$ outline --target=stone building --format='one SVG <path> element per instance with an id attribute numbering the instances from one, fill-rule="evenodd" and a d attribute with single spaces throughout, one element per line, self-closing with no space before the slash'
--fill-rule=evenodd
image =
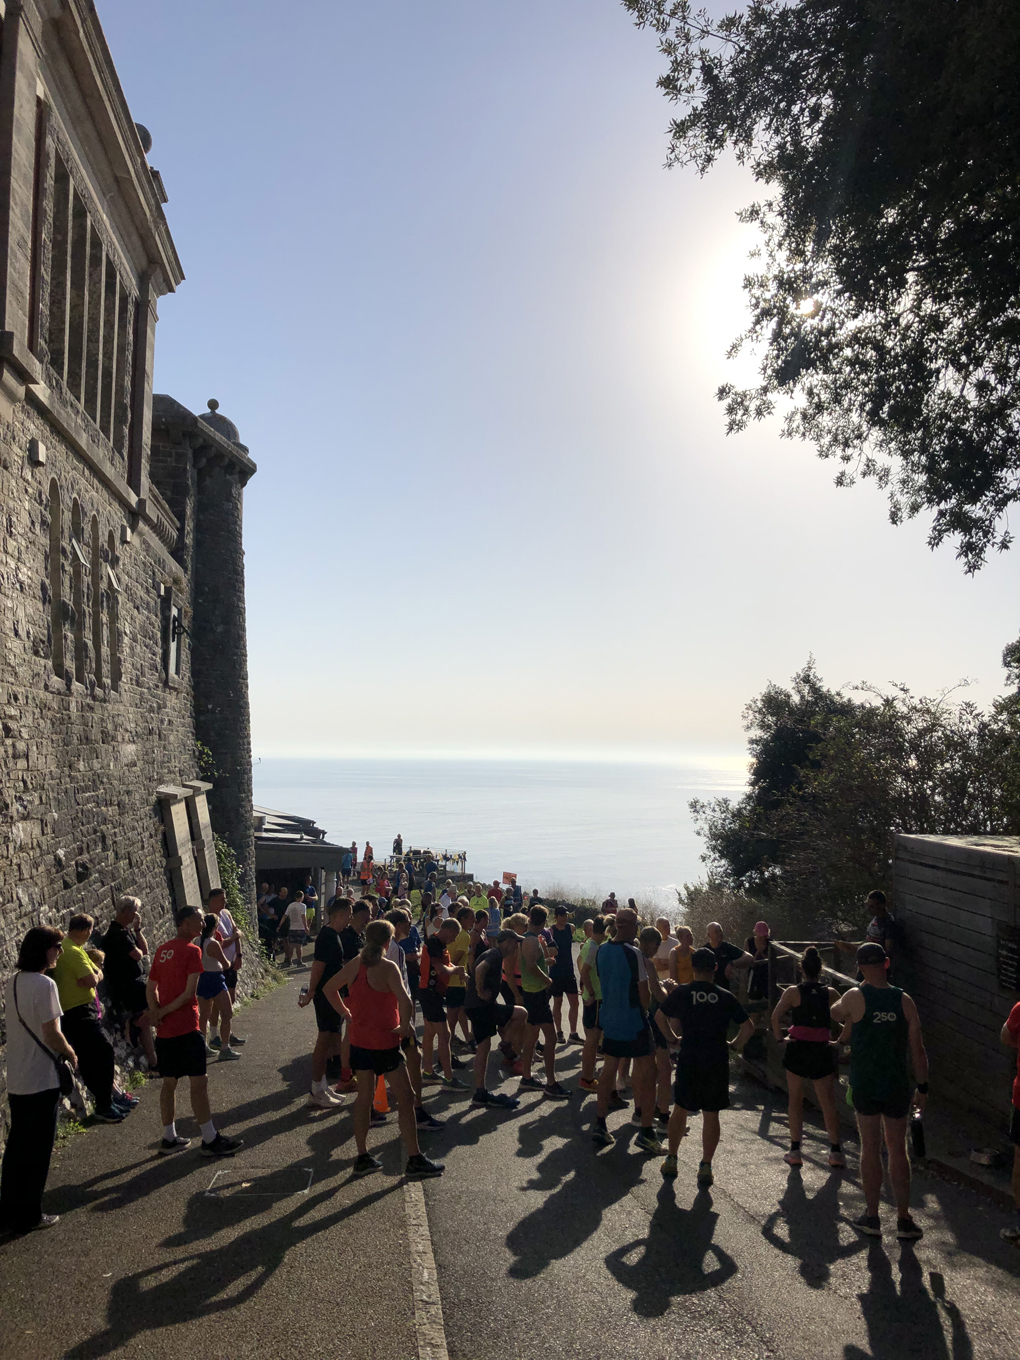
<path id="1" fill-rule="evenodd" d="M 112 893 L 128 891 L 144 898 L 153 934 L 168 929 L 170 911 L 218 880 L 205 795 L 211 791 L 212 827 L 234 848 L 250 898 L 254 872 L 241 513 L 244 484 L 256 469 L 234 426 L 210 404 L 200 417 L 151 389 L 158 300 L 182 283 L 182 269 L 165 219 L 163 182 L 146 159 L 152 140 L 131 118 L 98 20 L 90 0 L 8 0 L 0 9 L 0 577 L 0 967 L 7 974 L 24 929 L 34 923 L 64 924 L 74 909 L 108 919 Z M 211 753 L 212 784 L 201 782 L 196 739 Z"/>

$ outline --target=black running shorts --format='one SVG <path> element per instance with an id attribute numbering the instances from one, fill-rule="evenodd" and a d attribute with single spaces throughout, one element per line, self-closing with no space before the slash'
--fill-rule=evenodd
<path id="1" fill-rule="evenodd" d="M 316 1018 L 318 1032 L 338 1034 L 342 1031 L 343 1018 L 320 992 L 316 992 L 313 996 L 312 1002 Z"/>
<path id="2" fill-rule="evenodd" d="M 578 986 L 576 977 L 572 971 L 569 975 L 559 976 L 553 976 L 550 992 L 553 997 L 578 995 Z"/>
<path id="3" fill-rule="evenodd" d="M 155 1039 L 155 1048 L 158 1068 L 161 1076 L 178 1079 L 186 1077 L 201 1077 L 207 1074 L 207 1049 L 202 1034 L 196 1030 L 183 1035 Z"/>
<path id="4" fill-rule="evenodd" d="M 382 1049 L 368 1049 L 351 1046 L 350 1053 L 351 1067 L 355 1073 L 362 1071 L 370 1071 L 377 1075 L 384 1075 L 392 1072 L 404 1064 L 405 1060 L 399 1045 L 392 1048 Z"/>
<path id="5" fill-rule="evenodd" d="M 853 1107 L 858 1114 L 868 1117 L 879 1115 L 891 1119 L 904 1119 L 909 1115 L 913 1099 L 913 1088 L 908 1086 L 893 1094 L 876 1097 L 853 1090 Z"/>
<path id="6" fill-rule="evenodd" d="M 653 1050 L 653 1041 L 650 1028 L 646 1025 L 636 1036 L 624 1039 L 613 1039 L 603 1031 L 600 1050 L 603 1055 L 619 1058 L 637 1058 L 649 1056 Z"/>
<path id="7" fill-rule="evenodd" d="M 582 1023 L 585 1030 L 599 1029 L 599 1015 L 600 1001 L 592 1001 L 583 1005 L 582 1016 Z"/>
<path id="8" fill-rule="evenodd" d="M 442 998 L 434 992 L 427 989 L 421 989 L 418 995 L 418 1001 L 421 1007 L 423 1018 L 426 1022 L 437 1024 L 446 1023 L 446 1009 Z"/>
<path id="9" fill-rule="evenodd" d="M 836 1053 L 831 1044 L 822 1042 L 801 1040 L 788 1040 L 784 1048 L 782 1065 L 788 1072 L 808 1080 L 818 1080 L 831 1075 L 836 1071 Z"/>
<path id="10" fill-rule="evenodd" d="M 491 1038 L 512 1020 L 514 1006 L 498 1001 L 467 1010 L 467 1014 L 471 1023 L 473 1036 L 476 1043 L 481 1043 Z"/>
<path id="11" fill-rule="evenodd" d="M 716 1112 L 729 1107 L 729 1064 L 727 1058 L 716 1064 L 698 1065 L 684 1060 L 682 1053 L 677 1063 L 674 1085 L 674 1101 L 682 1110 Z"/>
<path id="12" fill-rule="evenodd" d="M 447 990 L 445 997 L 445 1003 L 448 1009 L 454 1009 L 463 1007 L 466 999 L 466 988 L 450 986 Z"/>
<path id="13" fill-rule="evenodd" d="M 553 1019 L 549 1001 L 549 989 L 543 989 L 542 991 L 532 992 L 524 991 L 523 995 L 527 1016 L 527 1024 L 537 1026 L 545 1023 L 552 1024 Z"/>

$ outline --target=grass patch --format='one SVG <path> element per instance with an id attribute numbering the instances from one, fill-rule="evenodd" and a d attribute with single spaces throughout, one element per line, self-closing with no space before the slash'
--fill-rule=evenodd
<path id="1" fill-rule="evenodd" d="M 55 1146 L 60 1147 L 74 1137 L 87 1132 L 87 1126 L 75 1116 L 66 1116 L 58 1120 L 55 1138 Z"/>

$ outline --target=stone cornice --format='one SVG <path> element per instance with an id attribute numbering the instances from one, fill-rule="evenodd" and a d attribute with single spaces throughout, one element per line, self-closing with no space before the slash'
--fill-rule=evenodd
<path id="1" fill-rule="evenodd" d="M 257 466 L 248 453 L 247 447 L 227 439 L 169 395 L 154 393 L 152 399 L 153 431 L 177 429 L 193 448 L 196 466 L 200 467 L 210 462 L 221 462 L 234 470 L 244 485 L 257 470 Z"/>

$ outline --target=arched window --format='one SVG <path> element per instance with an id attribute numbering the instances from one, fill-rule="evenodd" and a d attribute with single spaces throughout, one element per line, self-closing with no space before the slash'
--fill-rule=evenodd
<path id="1" fill-rule="evenodd" d="M 85 684 L 84 582 L 83 569 L 87 561 L 82 545 L 82 514 L 78 498 L 72 500 L 71 555 L 73 627 L 75 681 Z"/>
<path id="2" fill-rule="evenodd" d="M 61 505 L 59 488 L 55 478 L 50 483 L 49 500 L 50 508 L 49 557 L 50 614 L 51 634 L 51 656 L 54 673 L 63 678 L 64 670 L 63 606 L 61 547 Z"/>
<path id="3" fill-rule="evenodd" d="M 119 690 L 121 679 L 121 667 L 119 651 L 118 625 L 119 617 L 119 585 L 114 570 L 114 563 L 116 555 L 116 542 L 114 533 L 111 529 L 108 536 L 108 576 L 109 588 L 108 619 L 109 671 L 110 685 L 114 691 Z"/>
<path id="4" fill-rule="evenodd" d="M 100 686 L 104 681 L 103 658 L 103 583 L 99 525 L 97 516 L 93 515 L 91 523 L 91 600 L 92 640 L 95 678 Z"/>

